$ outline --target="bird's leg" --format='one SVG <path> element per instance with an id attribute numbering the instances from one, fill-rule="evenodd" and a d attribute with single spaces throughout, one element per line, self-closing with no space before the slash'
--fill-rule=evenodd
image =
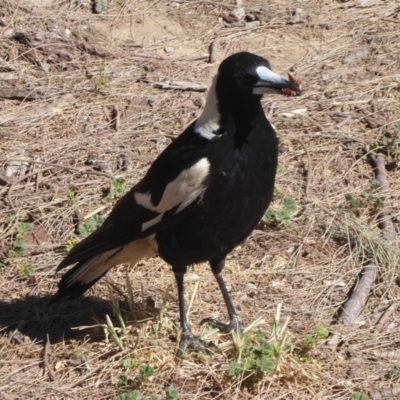
<path id="1" fill-rule="evenodd" d="M 199 352 L 203 352 L 209 354 L 212 352 L 207 348 L 213 345 L 204 341 L 199 338 L 193 334 L 189 325 L 187 321 L 184 300 L 184 275 L 186 272 L 187 266 L 178 268 L 174 267 L 173 269 L 177 285 L 178 291 L 179 310 L 180 316 L 180 324 L 182 335 L 177 353 L 177 357 L 182 357 L 188 348 Z"/>
<path id="2" fill-rule="evenodd" d="M 226 324 L 211 318 L 202 319 L 201 324 L 208 322 L 222 331 L 227 332 L 235 331 L 237 333 L 241 333 L 242 331 L 241 325 L 239 319 L 229 295 L 224 281 L 222 275 L 222 270 L 225 264 L 225 256 L 224 258 L 211 260 L 210 263 L 212 271 L 218 283 L 219 287 L 221 291 L 229 314 L 230 322 Z"/>

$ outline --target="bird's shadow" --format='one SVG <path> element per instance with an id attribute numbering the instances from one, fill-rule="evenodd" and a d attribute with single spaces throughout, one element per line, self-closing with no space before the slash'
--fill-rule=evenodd
<path id="1" fill-rule="evenodd" d="M 39 297 L 37 296 L 27 296 L 26 298 L 9 301 L 4 301 L 0 300 L 0 332 L 6 333 L 11 337 L 18 341 L 18 336 L 27 336 L 33 341 L 57 343 L 65 340 L 76 339 L 80 339 L 90 334 L 91 338 L 95 337 L 96 329 L 92 327 L 106 322 L 105 317 L 107 313 L 112 319 L 113 313 L 111 302 L 99 298 L 89 297 L 80 298 L 76 300 L 66 301 L 49 305 L 50 296 Z M 99 332 L 103 339 L 105 335 Z"/>

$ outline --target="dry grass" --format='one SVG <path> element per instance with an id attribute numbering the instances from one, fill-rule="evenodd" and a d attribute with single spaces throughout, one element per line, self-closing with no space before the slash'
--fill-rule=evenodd
<path id="1" fill-rule="evenodd" d="M 399 310 L 393 313 L 387 326 L 375 327 L 384 310 L 398 300 L 398 249 L 382 240 L 377 222 L 381 197 L 385 211 L 399 222 L 398 141 L 394 124 L 400 115 L 400 19 L 397 1 L 376 1 L 369 7 L 359 7 L 360 1 L 268 1 L 260 15 L 263 23 L 257 28 L 226 27 L 218 16 L 230 8 L 213 1 L 127 2 L 110 1 L 106 14 L 94 15 L 84 2 L 4 0 L 0 6 L 0 88 L 20 89 L 19 98 L 0 101 L 0 176 L 14 168 L 9 185 L 0 186 L 2 206 L 0 210 L 0 290 L 0 394 L 3 399 L 110 399 L 134 387 L 147 396 L 153 394 L 165 399 L 165 388 L 172 384 L 184 399 L 348 399 L 354 391 L 369 393 L 399 385 L 399 377 L 390 372 L 400 358 L 387 359 L 387 352 L 399 349 Z M 264 98 L 265 107 L 281 138 L 280 172 L 277 181 L 283 195 L 277 195 L 271 208 L 278 208 L 282 196 L 295 198 L 299 209 L 289 226 L 260 226 L 245 244 L 230 254 L 225 274 L 232 297 L 246 325 L 257 323 L 250 331 L 261 330 L 271 339 L 275 310 L 282 303 L 282 322 L 289 318 L 287 329 L 290 347 L 283 352 L 278 373 L 263 375 L 257 383 L 248 387 L 228 375 L 229 363 L 234 360 L 232 338 L 197 325 L 206 316 L 225 318 L 224 305 L 207 265 L 193 266 L 187 278 L 187 297 L 194 300 L 189 314 L 194 330 L 221 349 L 212 357 L 189 355 L 180 362 L 174 356 L 178 311 L 173 275 L 163 261 L 154 258 L 129 271 L 136 308 L 133 312 L 123 311 L 127 326 L 120 349 L 107 333 L 106 315 L 110 316 L 115 327 L 121 326 L 113 312 L 109 281 L 126 293 L 127 266 L 118 266 L 83 299 L 50 307 L 46 304 L 60 277 L 53 272 L 65 253 L 66 242 L 81 238 L 75 227 L 94 214 L 107 215 L 115 201 L 107 195 L 114 178 L 124 178 L 129 188 L 143 176 L 152 161 L 199 113 L 202 93 L 158 90 L 151 83 L 164 80 L 182 80 L 208 84 L 219 63 L 226 55 L 244 49 L 269 57 L 276 72 L 291 71 L 304 82 L 305 94 L 300 98 Z M 364 262 L 371 260 L 380 266 L 379 279 L 354 330 L 333 324 L 334 316 L 353 285 Z M 390 192 L 382 194 L 371 183 L 375 177 L 367 155 L 379 145 L 386 151 Z M 340 348 L 331 349 L 321 340 L 302 358 L 299 353 L 318 324 L 341 336 Z M 28 249 L 11 257 L 21 219 L 33 223 L 34 233 L 22 234 Z M 216 64 L 179 58 L 207 55 L 209 46 L 217 35 L 221 39 Z M 305 24 L 287 25 L 297 6 L 309 14 Z M 147 363 L 155 369 L 154 375 L 140 384 L 138 367 Z M 171 287 L 162 325 L 158 325 L 164 294 Z M 121 374 L 134 381 L 126 388 L 117 385 Z M 138 365 L 130 370 L 122 362 L 128 359 L 137 359 Z M 260 9 L 260 2 L 250 0 L 243 3 L 250 9 Z M 145 58 L 134 53 L 160 55 L 165 59 Z M 175 48 L 171 55 L 164 52 L 165 46 Z"/>

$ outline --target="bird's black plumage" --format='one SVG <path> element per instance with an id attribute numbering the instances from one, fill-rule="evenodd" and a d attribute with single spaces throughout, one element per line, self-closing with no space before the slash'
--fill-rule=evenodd
<path id="1" fill-rule="evenodd" d="M 226 256 L 250 234 L 268 207 L 272 197 L 278 156 L 278 141 L 274 130 L 266 118 L 260 102 L 263 93 L 283 93 L 282 89 L 289 89 L 299 95 L 301 91 L 299 87 L 273 73 L 267 60 L 250 53 L 243 52 L 232 55 L 223 61 L 211 87 L 203 114 L 172 142 L 154 162 L 144 178 L 119 201 L 101 227 L 71 250 L 65 259 L 59 264 L 58 270 L 75 263 L 79 263 L 64 275 L 59 285 L 59 290 L 53 301 L 68 297 L 73 298 L 82 294 L 108 271 L 113 265 L 124 262 L 136 262 L 144 258 L 158 255 L 171 265 L 177 280 L 183 336 L 180 346 L 181 355 L 189 347 L 197 346 L 186 320 L 183 297 L 183 277 L 188 265 L 205 261 L 209 261 L 225 300 L 230 318 L 228 329 L 240 330 L 239 322 L 221 275 Z M 225 326 L 215 321 L 216 326 Z"/>

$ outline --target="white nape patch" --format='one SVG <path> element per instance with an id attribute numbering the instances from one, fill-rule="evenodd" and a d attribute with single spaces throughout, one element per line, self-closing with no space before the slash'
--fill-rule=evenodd
<path id="1" fill-rule="evenodd" d="M 108 270 L 115 265 L 123 263 L 129 263 L 133 265 L 140 261 L 154 256 L 158 254 L 158 247 L 155 239 L 155 235 L 151 235 L 145 238 L 136 240 L 124 246 L 103 253 L 90 259 L 77 270 L 67 281 L 67 286 L 69 286 L 76 282 L 83 284 L 89 284 L 102 275 Z"/>
<path id="2" fill-rule="evenodd" d="M 179 205 L 179 206 L 175 214 L 181 211 L 204 193 L 207 188 L 204 184 L 204 182 L 210 170 L 210 163 L 207 158 L 203 158 L 191 167 L 182 171 L 172 182 L 168 183 L 161 199 L 158 205 L 154 205 L 151 200 L 151 193 L 144 193 L 136 192 L 134 195 L 136 202 L 140 205 L 150 210 L 160 213 L 161 215 L 143 224 L 142 225 L 142 231 L 155 224 L 161 221 L 163 213 Z"/>
<path id="3" fill-rule="evenodd" d="M 194 126 L 195 132 L 204 138 L 208 140 L 212 140 L 220 136 L 213 132 L 217 132 L 220 127 L 219 123 L 220 119 L 220 115 L 218 109 L 218 103 L 216 95 L 216 82 L 218 77 L 218 73 L 213 79 L 212 84 L 209 90 L 207 97 L 206 103 L 204 107 L 203 112 L 197 120 Z"/>

